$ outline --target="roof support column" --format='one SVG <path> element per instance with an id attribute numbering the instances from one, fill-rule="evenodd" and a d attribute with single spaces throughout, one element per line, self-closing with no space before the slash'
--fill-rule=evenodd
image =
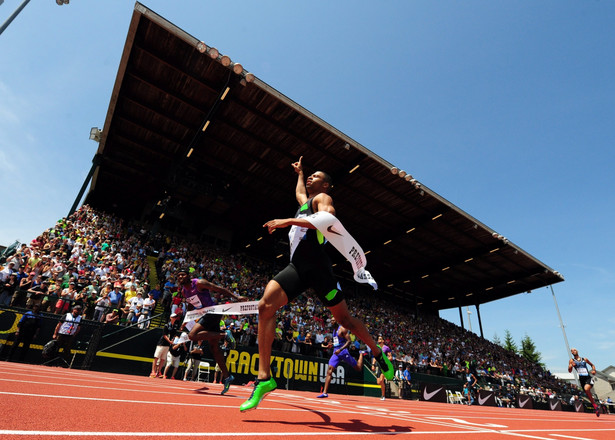
<path id="1" fill-rule="evenodd" d="M 464 324 L 463 316 L 462 313 L 462 309 L 460 305 L 459 307 L 459 314 L 461 325 L 461 327 L 465 329 Z"/>
<path id="2" fill-rule="evenodd" d="M 11 15 L 2 25 L 0 28 L 0 33 L 1 35 L 4 31 L 25 7 L 30 1 L 31 0 L 24 0 L 20 5 Z"/>
<path id="3" fill-rule="evenodd" d="M 484 339 L 483 329 L 482 326 L 482 322 L 480 312 L 479 304 L 476 304 L 477 315 L 479 326 L 481 339 L 482 338 Z"/>
<path id="4" fill-rule="evenodd" d="M 92 165 L 88 174 L 85 179 L 83 184 L 69 212 L 67 217 L 70 217 L 76 210 L 78 205 L 81 200 L 86 189 L 95 171 L 102 161 L 102 155 L 96 154 L 92 161 Z"/>
<path id="5" fill-rule="evenodd" d="M 549 285 L 552 295 L 559 321 L 562 331 L 564 340 L 566 347 L 568 358 L 572 359 L 571 349 L 566 335 L 565 328 L 560 312 L 558 305 L 552 285 Z M 577 385 L 580 386 L 580 380 L 577 373 L 576 369 L 573 369 L 574 378 Z"/>

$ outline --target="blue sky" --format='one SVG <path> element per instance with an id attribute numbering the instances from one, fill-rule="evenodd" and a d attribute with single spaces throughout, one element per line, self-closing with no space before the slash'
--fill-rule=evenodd
<path id="1" fill-rule="evenodd" d="M 176 25 L 242 64 L 247 70 L 466 211 L 566 277 L 566 281 L 554 287 L 570 344 L 602 369 L 615 363 L 615 322 L 613 294 L 615 290 L 614 223 L 615 95 L 615 2 L 603 1 L 422 1 L 392 0 L 384 2 L 362 1 L 171 1 L 154 0 L 143 3 Z M 8 245 L 16 239 L 28 242 L 67 213 L 90 167 L 97 145 L 88 139 L 90 127 L 103 125 L 134 5 L 132 1 L 108 0 L 104 2 L 77 0 L 62 6 L 48 0 L 31 2 L 0 37 L 0 187 L 4 196 L 0 232 L 0 244 Z M 545 288 L 481 306 L 483 331 L 488 340 L 509 330 L 518 343 L 527 334 L 534 340 L 548 367 L 557 372 L 567 367 L 567 353 L 550 289 Z M 0 7 L 0 23 L 5 21 L 22 0 L 6 0 Z M 443 317 L 459 324 L 459 311 L 455 309 L 442 312 Z M 475 309 L 470 307 L 473 331 L 478 332 Z"/>

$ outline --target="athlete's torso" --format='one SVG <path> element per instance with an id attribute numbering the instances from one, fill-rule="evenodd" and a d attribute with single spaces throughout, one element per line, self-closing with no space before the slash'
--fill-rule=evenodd
<path id="1" fill-rule="evenodd" d="M 584 358 L 579 357 L 578 359 L 573 359 L 574 364 L 574 368 L 576 369 L 579 376 L 589 376 L 589 368 L 587 364 L 584 359 Z"/>
<path id="2" fill-rule="evenodd" d="M 291 257 L 291 262 L 297 265 L 306 263 L 322 257 L 328 258 L 323 248 L 326 241 L 323 235 L 318 230 L 305 227 L 301 227 L 293 225 L 289 232 L 289 237 Z M 312 204 L 314 198 L 310 198 L 296 211 L 295 218 L 305 218 L 315 213 Z"/>
<path id="3" fill-rule="evenodd" d="M 182 286 L 182 292 L 184 297 L 189 303 L 193 305 L 195 309 L 212 306 L 216 304 L 210 293 L 209 289 L 202 290 L 198 290 L 197 286 L 198 280 L 197 278 L 191 280 L 190 286 Z"/>
<path id="4" fill-rule="evenodd" d="M 339 348 L 343 346 L 346 342 L 346 340 L 341 333 L 341 326 L 339 326 L 337 330 L 334 332 L 333 336 L 333 340 L 334 350 Z"/>

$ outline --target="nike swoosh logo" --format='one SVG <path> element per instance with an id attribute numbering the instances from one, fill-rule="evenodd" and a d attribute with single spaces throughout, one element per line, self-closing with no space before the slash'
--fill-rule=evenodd
<path id="1" fill-rule="evenodd" d="M 528 398 L 524 401 L 521 400 L 521 398 L 519 398 L 519 404 L 520 408 L 522 408 L 526 406 L 527 404 L 531 399 L 530 397 L 526 397 Z"/>
<path id="2" fill-rule="evenodd" d="M 485 398 L 481 398 L 479 394 L 478 401 L 479 405 L 483 405 L 493 394 L 488 394 Z"/>
<path id="3" fill-rule="evenodd" d="M 552 410 L 554 410 L 557 405 L 558 402 L 556 401 L 554 402 L 549 402 L 550 408 Z"/>
<path id="4" fill-rule="evenodd" d="M 222 313 L 226 312 L 232 308 L 230 307 L 225 309 L 224 310 L 223 308 Z"/>
<path id="5" fill-rule="evenodd" d="M 423 395 L 423 396 L 425 400 L 429 400 L 435 395 L 443 389 L 442 387 L 434 391 L 429 393 L 428 394 L 425 388 Z"/>
<path id="6" fill-rule="evenodd" d="M 342 234 L 341 234 L 336 231 L 332 229 L 332 226 L 328 226 L 330 227 L 327 227 L 327 231 L 333 234 L 335 234 L 339 236 L 342 236 Z"/>

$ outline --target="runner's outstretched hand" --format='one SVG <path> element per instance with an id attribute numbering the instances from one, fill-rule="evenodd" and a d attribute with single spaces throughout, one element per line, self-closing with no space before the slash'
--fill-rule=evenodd
<path id="1" fill-rule="evenodd" d="M 303 156 L 301 156 L 298 161 L 292 164 L 292 165 L 294 169 L 297 174 L 301 174 L 303 172 L 302 165 L 302 160 Z"/>

